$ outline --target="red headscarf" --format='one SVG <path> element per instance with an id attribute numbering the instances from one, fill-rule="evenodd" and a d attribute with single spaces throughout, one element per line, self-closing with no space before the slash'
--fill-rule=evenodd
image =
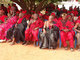
<path id="1" fill-rule="evenodd" d="M 26 10 L 21 12 L 24 14 L 28 13 L 27 12 Z"/>
<path id="2" fill-rule="evenodd" d="M 56 16 L 55 15 L 54 11 L 53 13 L 51 13 L 52 16 Z"/>

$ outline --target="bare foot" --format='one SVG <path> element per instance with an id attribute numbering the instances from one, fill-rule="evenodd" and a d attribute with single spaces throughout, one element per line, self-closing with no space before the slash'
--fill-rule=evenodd
<path id="1" fill-rule="evenodd" d="M 12 42 L 11 41 L 10 45 L 14 45 L 16 43 Z"/>
<path id="2" fill-rule="evenodd" d="M 77 50 L 80 51 L 80 48 Z"/>
<path id="3" fill-rule="evenodd" d="M 73 48 L 70 49 L 73 53 L 74 49 Z"/>
<path id="4" fill-rule="evenodd" d="M 66 48 L 65 46 L 65 50 L 68 50 L 67 46 Z"/>
<path id="5" fill-rule="evenodd" d="M 11 42 L 13 40 L 7 40 L 7 43 Z"/>

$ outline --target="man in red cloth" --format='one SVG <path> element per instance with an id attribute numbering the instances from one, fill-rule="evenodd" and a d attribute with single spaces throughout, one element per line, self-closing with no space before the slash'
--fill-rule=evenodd
<path id="1" fill-rule="evenodd" d="M 38 19 L 38 15 L 36 13 L 33 15 L 33 19 L 31 20 L 30 21 L 25 32 L 25 40 L 28 41 L 34 41 L 34 45 L 36 42 L 37 40 L 38 42 L 38 36 L 39 28 L 42 28 L 43 27 L 43 23 L 42 20 Z"/>
<path id="2" fill-rule="evenodd" d="M 67 45 L 66 40 L 69 40 L 69 44 L 70 44 L 71 51 L 73 51 L 74 45 L 73 39 L 72 26 L 73 26 L 69 20 L 67 20 L 67 15 L 68 14 L 64 13 L 62 15 L 62 20 L 59 21 L 58 24 L 60 31 L 61 40 L 63 45 L 65 49 L 67 49 Z"/>

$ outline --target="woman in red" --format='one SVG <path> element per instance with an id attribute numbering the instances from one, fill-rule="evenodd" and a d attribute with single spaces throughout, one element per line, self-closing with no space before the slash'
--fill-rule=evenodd
<path id="1" fill-rule="evenodd" d="M 25 40 L 28 41 L 34 41 L 34 45 L 36 42 L 37 40 L 38 42 L 38 34 L 39 28 L 42 28 L 43 27 L 43 23 L 42 20 L 38 19 L 38 15 L 36 14 L 35 14 L 33 15 L 33 19 L 31 19 L 29 23 L 25 32 Z"/>
<path id="2" fill-rule="evenodd" d="M 67 19 L 67 15 L 68 14 L 64 13 L 62 15 L 62 20 L 59 21 L 58 24 L 60 31 L 61 40 L 63 45 L 65 49 L 67 49 L 67 45 L 66 40 L 69 40 L 69 44 L 70 44 L 71 51 L 73 51 L 74 45 L 73 38 L 72 27 L 72 23 L 68 20 Z"/>

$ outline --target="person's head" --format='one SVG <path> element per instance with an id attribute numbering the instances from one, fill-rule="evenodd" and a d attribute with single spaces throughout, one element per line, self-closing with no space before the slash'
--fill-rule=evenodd
<path id="1" fill-rule="evenodd" d="M 52 11 L 51 16 L 53 16 L 53 20 L 55 17 L 55 13 L 53 12 Z"/>
<path id="2" fill-rule="evenodd" d="M 73 10 L 72 6 L 70 6 L 69 9 L 71 12 Z"/>
<path id="3" fill-rule="evenodd" d="M 62 20 L 66 20 L 67 16 L 66 12 L 65 14 L 64 12 L 62 15 Z"/>
<path id="4" fill-rule="evenodd" d="M 16 13 L 16 9 L 13 5 L 10 10 L 10 14 L 12 15 Z"/>
<path id="5" fill-rule="evenodd" d="M 50 15 L 49 18 L 49 20 L 47 21 L 52 22 L 53 21 L 54 17 Z"/>
<path id="6" fill-rule="evenodd" d="M 45 15 L 49 15 L 49 12 L 47 11 L 46 10 Z"/>
<path id="7" fill-rule="evenodd" d="M 39 13 L 39 18 L 43 19 L 43 14 L 41 13 Z"/>
<path id="8" fill-rule="evenodd" d="M 0 15 L 1 17 L 4 13 L 4 11 L 2 10 L 0 10 Z"/>
<path id="9" fill-rule="evenodd" d="M 7 5 L 10 6 L 10 4 Z"/>
<path id="10" fill-rule="evenodd" d="M 58 5 L 56 5 L 55 8 L 56 10 L 58 7 Z"/>
<path id="11" fill-rule="evenodd" d="M 66 6 L 62 5 L 62 8 L 65 9 L 65 7 Z"/>
<path id="12" fill-rule="evenodd" d="M 71 16 L 74 17 L 74 15 L 75 14 L 71 13 Z"/>
<path id="13" fill-rule="evenodd" d="M 38 14 L 36 13 L 34 14 L 33 15 L 33 19 L 37 20 L 38 18 Z"/>
<path id="14" fill-rule="evenodd" d="M 1 4 L 1 7 L 4 7 L 4 4 Z"/>
<path id="15" fill-rule="evenodd" d="M 19 18 L 22 18 L 24 15 L 21 11 L 19 14 Z"/>
<path id="16" fill-rule="evenodd" d="M 11 17 L 11 14 L 9 13 L 7 14 L 8 18 Z"/>
<path id="17" fill-rule="evenodd" d="M 68 19 L 69 21 L 72 20 L 72 19 L 71 15 L 68 15 L 67 17 L 67 21 Z"/>

